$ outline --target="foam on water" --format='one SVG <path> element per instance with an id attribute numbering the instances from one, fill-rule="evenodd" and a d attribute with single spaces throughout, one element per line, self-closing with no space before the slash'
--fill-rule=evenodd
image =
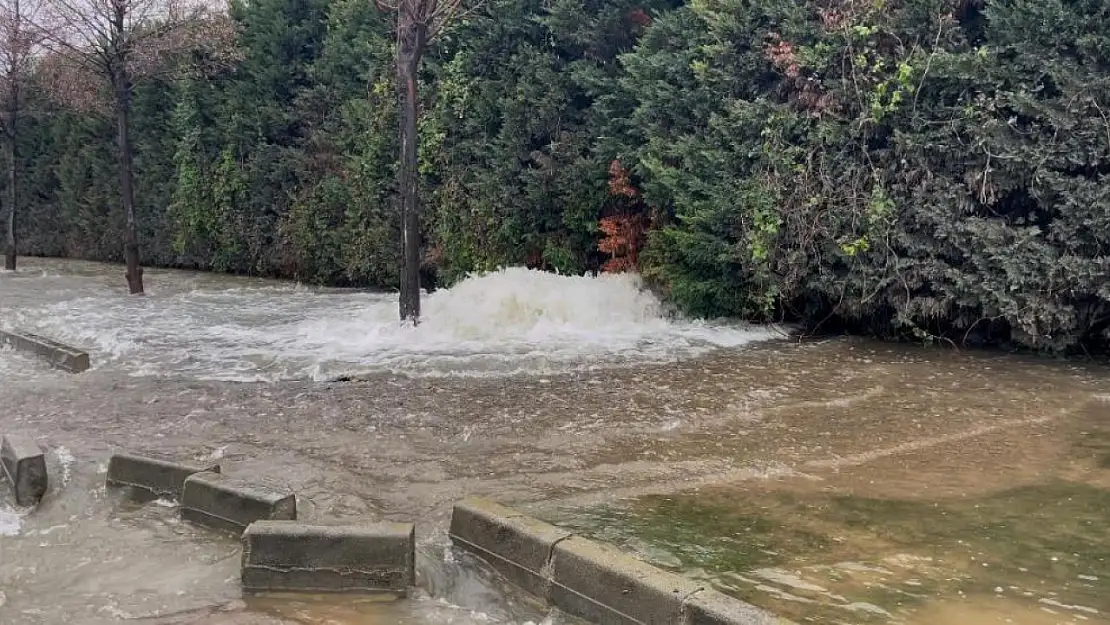
<path id="1" fill-rule="evenodd" d="M 15 511 L 5 506 L 6 505 L 0 502 L 0 537 L 5 536 L 15 536 L 19 534 L 21 529 L 22 523 L 21 515 Z"/>
<path id="2" fill-rule="evenodd" d="M 11 379 L 35 372 L 41 371 L 43 368 L 39 362 L 7 346 L 0 345 L 0 379 Z"/>
<path id="3" fill-rule="evenodd" d="M 137 375 L 184 374 L 208 379 L 263 380 L 298 378 L 328 379 L 336 376 L 383 371 L 416 375 L 501 375 L 522 372 L 543 373 L 689 358 L 716 348 L 737 346 L 782 335 L 777 329 L 687 321 L 668 316 L 659 300 L 632 274 L 573 277 L 511 267 L 469 279 L 423 298 L 422 323 L 414 328 L 397 322 L 397 295 L 309 288 L 283 284 L 228 287 L 224 285 L 184 289 L 167 284 L 151 289 L 147 297 L 126 297 L 115 291 L 79 297 L 31 309 L 15 309 L 11 325 L 25 327 L 93 351 L 95 366 L 122 367 Z"/>
<path id="4" fill-rule="evenodd" d="M 61 482 L 62 486 L 67 485 L 72 474 L 73 465 L 76 459 L 70 450 L 64 446 L 59 446 L 53 451 L 62 469 Z"/>

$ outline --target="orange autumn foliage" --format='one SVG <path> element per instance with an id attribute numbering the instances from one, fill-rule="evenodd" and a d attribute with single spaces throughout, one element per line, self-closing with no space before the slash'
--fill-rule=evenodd
<path id="1" fill-rule="evenodd" d="M 637 196 L 639 192 L 631 183 L 629 172 L 621 164 L 618 160 L 613 160 L 610 165 L 609 172 L 610 175 L 609 186 L 610 193 L 615 196 L 622 196 L 632 198 Z"/>
<path id="2" fill-rule="evenodd" d="M 633 206 L 618 214 L 606 217 L 600 220 L 599 227 L 604 236 L 598 243 L 598 250 L 611 256 L 601 267 L 602 272 L 619 272 L 632 271 L 638 269 L 638 255 L 644 244 L 647 229 L 649 224 L 648 220 L 642 213 L 634 212 L 637 208 Z M 638 198 L 640 194 L 632 183 L 628 170 L 617 160 L 612 160 L 609 169 L 609 193 L 614 196 L 631 199 Z"/>
<path id="3" fill-rule="evenodd" d="M 598 244 L 598 250 L 612 256 L 600 269 L 604 272 L 621 272 L 635 270 L 638 265 L 638 253 L 643 246 L 646 232 L 647 220 L 643 215 L 624 214 L 603 218 L 600 222 L 600 227 L 605 236 Z"/>

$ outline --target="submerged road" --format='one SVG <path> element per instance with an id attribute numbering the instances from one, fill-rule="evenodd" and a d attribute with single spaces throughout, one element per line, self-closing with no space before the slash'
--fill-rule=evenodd
<path id="1" fill-rule="evenodd" d="M 165 374 L 137 376 L 104 366 L 76 376 L 48 371 L 8 353 L 0 356 L 23 377 L 0 386 L 0 432 L 29 432 L 49 447 L 54 481 L 46 502 L 35 512 L 0 517 L 0 619 L 5 625 L 138 621 L 152 623 L 521 623 L 544 616 L 492 581 L 444 561 L 444 532 L 453 502 L 472 494 L 489 497 L 539 514 L 649 493 L 668 493 L 741 481 L 801 477 L 819 479 L 852 467 L 949 447 L 1022 428 L 1052 428 L 1099 407 L 1110 394 L 1110 381 L 1102 370 L 1002 355 L 929 351 L 844 339 L 805 344 L 776 342 L 722 349 L 674 362 L 555 374 L 472 377 L 417 377 L 380 373 L 353 382 L 228 382 Z M 238 559 L 236 543 L 178 523 L 169 508 L 154 504 L 138 507 L 120 501 L 102 486 L 107 457 L 116 450 L 221 462 L 226 473 L 278 481 L 297 491 L 303 518 L 417 521 L 422 583 L 433 595 L 404 608 L 382 608 L 313 601 L 241 603 L 237 582 Z"/>

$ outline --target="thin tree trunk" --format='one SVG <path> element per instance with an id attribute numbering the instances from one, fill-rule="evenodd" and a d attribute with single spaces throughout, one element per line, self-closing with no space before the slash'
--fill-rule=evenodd
<path id="1" fill-rule="evenodd" d="M 418 157 L 418 100 L 417 71 L 424 46 L 426 33 L 423 26 L 415 24 L 402 13 L 399 18 L 397 71 L 399 80 L 401 161 L 399 171 L 399 185 L 401 205 L 403 267 L 401 276 L 400 309 L 400 319 L 419 323 L 420 311 L 420 211 Z"/>
<path id="2" fill-rule="evenodd" d="M 16 236 L 15 230 L 16 224 L 17 201 L 18 197 L 16 186 L 17 176 L 17 154 L 15 128 L 14 111 L 9 111 L 8 132 L 6 151 L 8 163 L 7 179 L 8 187 L 7 202 L 8 206 L 7 221 L 7 231 L 5 253 L 5 269 L 9 271 L 15 271 L 17 267 Z"/>
<path id="3" fill-rule="evenodd" d="M 129 133 L 129 118 L 131 99 L 130 79 L 125 70 L 117 67 L 115 79 L 115 89 L 118 139 L 117 146 L 119 168 L 121 200 L 126 220 L 124 235 L 124 251 L 126 266 L 126 276 L 131 294 L 144 294 L 143 270 L 139 265 L 139 251 L 134 204 L 133 179 L 133 163 L 132 146 Z"/>
<path id="4" fill-rule="evenodd" d="M 13 3 L 11 17 L 13 30 L 8 33 L 8 49 L 10 65 L 7 69 L 8 92 L 7 115 L 4 128 L 7 142 L 6 151 L 8 169 L 7 173 L 8 193 L 7 201 L 8 205 L 5 246 L 5 270 L 16 271 L 17 264 L 16 215 L 17 211 L 18 191 L 16 186 L 18 161 L 17 133 L 23 75 L 19 60 L 21 51 L 18 47 L 21 43 L 20 33 L 23 20 L 19 0 Z"/>

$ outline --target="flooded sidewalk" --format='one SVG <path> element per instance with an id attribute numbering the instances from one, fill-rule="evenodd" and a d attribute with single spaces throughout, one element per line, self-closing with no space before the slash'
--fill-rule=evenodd
<path id="1" fill-rule="evenodd" d="M 102 366 L 77 376 L 58 374 L 0 353 L 20 375 L 0 384 L 0 432 L 21 431 L 40 436 L 56 479 L 40 510 L 0 510 L 0 623 L 35 625 L 119 623 L 275 625 L 279 623 L 554 624 L 563 622 L 447 551 L 445 532 L 452 504 L 466 496 L 487 496 L 630 549 L 662 566 L 684 572 L 802 623 L 986 624 L 1106 623 L 1110 590 L 1110 534 L 1104 521 L 1110 498 L 1110 377 L 1102 367 L 1005 355 L 932 350 L 847 339 L 812 342 L 774 341 L 697 346 L 688 334 L 652 343 L 649 330 L 636 326 L 627 343 L 656 356 L 638 365 L 611 344 L 597 342 L 583 362 L 570 357 L 572 331 L 564 328 L 557 357 L 546 370 L 475 376 L 421 374 L 420 370 L 364 372 L 351 382 L 298 379 L 252 382 L 209 379 L 195 373 L 210 361 L 169 338 L 159 343 L 162 355 L 137 367 Z M 228 474 L 279 481 L 297 492 L 303 519 L 417 521 L 419 595 L 411 601 L 385 605 L 327 597 L 274 597 L 244 602 L 239 589 L 236 541 L 179 522 L 168 501 L 136 506 L 103 487 L 107 459 L 116 449 L 221 463 Z M 60 307 L 40 292 L 24 299 L 24 316 Z M 499 357 L 541 358 L 534 339 L 529 350 L 503 349 Z M 250 289 L 227 295 L 238 279 L 221 277 L 222 297 L 256 297 Z M 209 286 L 181 288 L 191 298 L 210 302 Z M 466 355 L 438 353 L 440 364 Z M 159 362 L 192 364 L 153 370 Z M 122 316 L 118 335 L 129 334 Z"/>
<path id="2" fill-rule="evenodd" d="M 700 579 L 725 592 L 803 623 L 888 623 L 909 625 L 1110 624 L 1110 440 L 1110 396 L 1073 394 L 1059 387 L 1056 410 L 1042 404 L 1045 416 L 1011 419 L 852 455 L 792 463 L 792 471 L 775 477 L 635 497 L 612 503 L 536 505 L 533 511 L 564 526 L 623 547 L 660 566 Z M 855 402 L 851 413 L 896 410 L 889 396 Z M 1049 388 L 1036 398 L 1054 404 Z"/>

